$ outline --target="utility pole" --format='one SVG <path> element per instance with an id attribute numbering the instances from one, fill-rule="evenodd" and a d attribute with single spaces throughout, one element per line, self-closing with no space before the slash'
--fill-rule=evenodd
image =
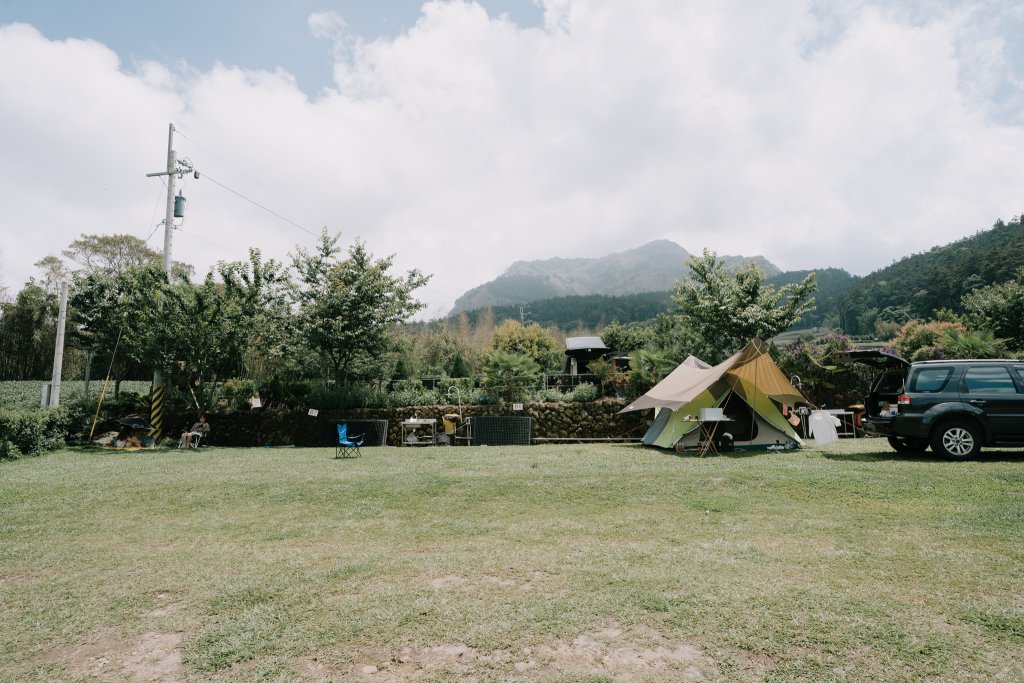
<path id="1" fill-rule="evenodd" d="M 59 303 L 59 310 L 56 333 L 55 350 L 48 404 L 49 407 L 59 407 L 62 376 L 63 353 L 66 322 L 68 291 L 68 283 L 64 281 L 60 284 Z"/>
<path id="2" fill-rule="evenodd" d="M 172 265 L 172 257 L 173 225 L 175 202 L 175 176 L 181 177 L 185 174 L 194 170 L 188 161 L 178 161 L 173 146 L 174 124 L 170 122 L 168 136 L 167 163 L 166 171 L 147 174 L 147 177 L 167 176 L 167 198 L 164 225 L 165 229 L 163 253 L 163 268 L 166 274 L 170 277 Z M 163 428 L 164 379 L 161 369 L 155 369 L 153 383 L 151 394 L 150 422 L 155 427 L 153 437 L 157 440 L 161 437 Z"/>

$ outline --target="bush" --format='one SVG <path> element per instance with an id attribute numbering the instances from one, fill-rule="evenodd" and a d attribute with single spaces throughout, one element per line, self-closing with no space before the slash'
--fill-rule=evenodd
<path id="1" fill-rule="evenodd" d="M 214 405 L 226 404 L 229 409 L 239 410 L 250 409 L 250 399 L 258 393 L 257 381 L 250 379 L 229 379 L 219 386 L 214 397 Z"/>
<path id="2" fill-rule="evenodd" d="M 590 402 L 595 401 L 600 397 L 601 393 L 599 389 L 594 383 L 584 382 L 575 387 L 572 391 L 567 394 L 564 400 L 571 402 Z"/>
<path id="3" fill-rule="evenodd" d="M 568 392 L 564 393 L 560 390 L 555 388 L 542 388 L 544 389 L 539 389 L 532 395 L 532 400 L 536 402 L 550 402 L 555 403 L 569 401 Z"/>
<path id="4" fill-rule="evenodd" d="M 0 458 L 10 459 L 25 455 L 37 455 L 44 451 L 57 449 L 63 446 L 68 425 L 68 413 L 63 409 L 41 411 L 15 410 L 0 410 Z"/>

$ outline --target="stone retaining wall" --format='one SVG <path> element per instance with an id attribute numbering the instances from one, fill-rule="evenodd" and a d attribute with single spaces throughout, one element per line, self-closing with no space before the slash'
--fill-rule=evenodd
<path id="1" fill-rule="evenodd" d="M 261 411 L 220 413 L 208 412 L 207 417 L 212 429 L 208 443 L 221 446 L 328 446 L 336 441 L 336 422 L 340 420 L 388 420 L 387 445 L 398 446 L 401 439 L 401 422 L 414 417 L 438 419 L 438 433 L 442 430 L 440 418 L 446 414 L 459 414 L 459 407 L 454 405 L 394 408 L 369 408 L 345 410 L 321 410 L 315 418 L 301 411 Z M 527 403 L 522 411 L 512 411 L 497 405 L 474 405 L 462 407 L 463 417 L 512 415 L 533 417 L 532 435 L 534 440 L 608 439 L 637 440 L 643 435 L 653 418 L 651 411 L 640 411 L 618 415 L 625 404 L 621 401 L 603 400 L 589 403 Z M 175 437 L 194 421 L 194 416 L 170 416 L 164 421 L 168 428 L 167 435 Z"/>

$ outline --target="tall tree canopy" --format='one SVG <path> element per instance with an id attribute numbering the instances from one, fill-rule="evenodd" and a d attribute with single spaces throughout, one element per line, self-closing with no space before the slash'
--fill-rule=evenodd
<path id="1" fill-rule="evenodd" d="M 506 320 L 495 329 L 490 349 L 525 355 L 534 361 L 542 370 L 549 371 L 558 370 L 563 357 L 555 338 L 535 322 L 525 326 L 518 320 Z"/>
<path id="2" fill-rule="evenodd" d="M 300 247 L 292 257 L 298 280 L 293 296 L 297 307 L 296 326 L 297 332 L 307 349 L 321 358 L 338 384 L 347 383 L 359 365 L 367 368 L 374 358 L 384 357 L 390 345 L 389 331 L 392 326 L 407 319 L 424 305 L 412 297 L 415 291 L 427 283 L 429 277 L 414 269 L 403 276 L 392 275 L 393 256 L 377 259 L 358 241 L 350 247 L 343 258 L 337 244 L 341 235 L 330 236 L 324 229 L 316 249 L 310 253 Z"/>
<path id="3" fill-rule="evenodd" d="M 999 338 L 1005 339 L 1007 347 L 1015 351 L 1024 351 L 1024 267 L 1019 267 L 1013 278 L 1001 283 L 978 288 L 963 297 L 962 304 L 965 318 L 972 327 L 990 330 Z"/>
<path id="4" fill-rule="evenodd" d="M 770 338 L 789 328 L 806 313 L 814 309 L 815 273 L 810 273 L 799 283 L 785 285 L 777 289 L 765 283 L 766 276 L 753 262 L 733 272 L 726 270 L 724 261 L 717 258 L 716 254 L 705 249 L 702 256 L 689 259 L 689 275 L 676 286 L 673 298 L 682 334 L 693 348 L 690 352 L 710 363 L 719 363 L 755 337 Z"/>

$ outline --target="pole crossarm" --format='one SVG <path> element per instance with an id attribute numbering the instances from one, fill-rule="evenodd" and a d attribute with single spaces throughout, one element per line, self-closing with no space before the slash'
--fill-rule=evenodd
<path id="1" fill-rule="evenodd" d="M 198 179 L 198 173 L 194 168 L 193 164 L 187 159 L 176 159 L 176 162 L 179 168 L 172 171 L 166 171 L 147 173 L 145 177 L 159 177 L 163 176 L 176 175 L 179 179 L 183 178 L 185 174 L 194 174 Z"/>

